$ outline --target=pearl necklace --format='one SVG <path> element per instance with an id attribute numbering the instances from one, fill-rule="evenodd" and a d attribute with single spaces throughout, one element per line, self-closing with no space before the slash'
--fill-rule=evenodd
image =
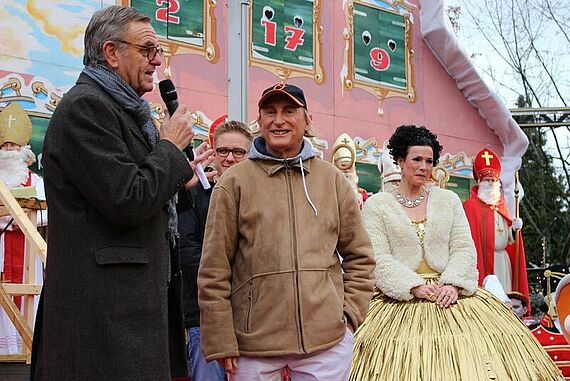
<path id="1" fill-rule="evenodd" d="M 396 197 L 396 198 L 399 203 L 405 207 L 410 208 L 414 208 L 420 205 L 425 198 L 426 197 L 426 193 L 425 189 L 422 188 L 422 190 L 418 196 L 414 199 L 411 199 L 407 198 L 401 194 L 397 189 L 395 193 Z"/>

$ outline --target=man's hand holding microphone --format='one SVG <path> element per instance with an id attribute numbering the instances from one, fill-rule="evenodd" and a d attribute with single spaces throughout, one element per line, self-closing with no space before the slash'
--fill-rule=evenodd
<path id="1" fill-rule="evenodd" d="M 182 151 L 191 144 L 194 134 L 192 130 L 192 118 L 185 105 L 181 105 L 172 115 L 166 114 L 161 126 L 159 133 L 161 140 L 167 140 L 174 144 Z"/>
<path id="2" fill-rule="evenodd" d="M 170 141 L 185 153 L 194 171 L 194 176 L 185 186 L 189 188 L 195 185 L 200 181 L 205 190 L 211 187 L 208 179 L 214 176 L 216 172 L 206 175 L 203 168 L 208 165 L 213 161 L 213 149 L 207 149 L 206 142 L 199 146 L 195 155 L 192 146 L 192 141 L 194 134 L 192 130 L 193 119 L 185 104 L 179 106 L 176 90 L 171 80 L 167 79 L 160 82 L 159 85 L 161 96 L 167 108 L 168 112 L 163 121 L 160 131 L 160 138 Z"/>

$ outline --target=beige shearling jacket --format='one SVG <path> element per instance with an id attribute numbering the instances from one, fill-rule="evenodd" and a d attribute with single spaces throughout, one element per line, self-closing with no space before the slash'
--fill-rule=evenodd
<path id="1" fill-rule="evenodd" d="M 201 319 L 202 349 L 207 360 L 231 356 L 267 357 L 308 354 L 329 348 L 341 340 L 345 332 L 347 318 L 355 329 L 364 320 L 372 294 L 374 261 L 370 241 L 365 231 L 356 198 L 346 179 L 332 164 L 314 157 L 302 161 L 303 174 L 298 161 L 254 159 L 250 158 L 228 169 L 214 188 L 211 199 L 198 278 Z"/>
<path id="2" fill-rule="evenodd" d="M 375 271 L 376 285 L 384 294 L 394 299 L 404 301 L 410 300 L 414 297 L 409 291 L 414 287 L 425 284 L 425 280 L 414 271 L 419 267 L 422 257 L 422 250 L 415 229 L 403 208 L 390 193 L 378 193 L 368 199 L 363 210 L 364 222 L 372 243 L 377 264 Z M 472 295 L 477 287 L 478 272 L 476 266 L 476 253 L 468 223 L 459 197 L 452 191 L 431 187 L 427 203 L 427 217 L 424 240 L 425 258 L 430 267 L 441 274 L 440 284 L 451 284 L 459 287 L 461 295 Z"/>

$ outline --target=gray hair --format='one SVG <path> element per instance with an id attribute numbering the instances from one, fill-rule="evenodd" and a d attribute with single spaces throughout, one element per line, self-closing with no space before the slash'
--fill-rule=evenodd
<path id="1" fill-rule="evenodd" d="M 309 113 L 307 109 L 304 109 L 304 112 L 308 127 L 304 134 L 305 137 L 310 138 L 314 138 L 318 136 L 316 130 L 315 130 Z"/>
<path id="2" fill-rule="evenodd" d="M 85 32 L 84 43 L 84 51 L 83 64 L 86 66 L 106 65 L 106 61 L 102 51 L 103 45 L 106 41 L 118 41 L 123 39 L 129 26 L 129 22 L 136 21 L 151 22 L 151 18 L 132 7 L 110 6 L 94 13 L 89 23 Z"/>

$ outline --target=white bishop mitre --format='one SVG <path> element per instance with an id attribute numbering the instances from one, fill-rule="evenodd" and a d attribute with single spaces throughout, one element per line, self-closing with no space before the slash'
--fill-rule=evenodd
<path id="1" fill-rule="evenodd" d="M 383 191 L 388 182 L 400 181 L 402 176 L 401 171 L 398 165 L 394 163 L 394 161 L 392 157 L 386 149 L 381 156 L 381 168 L 380 168 L 382 175 L 382 183 Z"/>
<path id="2" fill-rule="evenodd" d="M 485 277 L 483 281 L 482 288 L 488 291 L 504 303 L 506 303 L 510 301 L 509 297 L 506 294 L 497 276 L 493 274 L 490 274 Z"/>

